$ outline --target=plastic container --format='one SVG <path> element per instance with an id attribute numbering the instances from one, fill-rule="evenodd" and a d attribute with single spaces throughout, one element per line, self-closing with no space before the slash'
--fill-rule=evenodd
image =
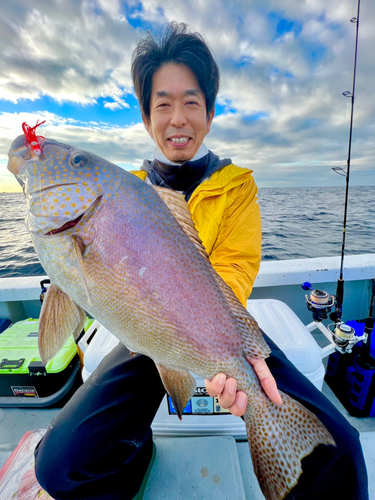
<path id="1" fill-rule="evenodd" d="M 63 347 L 51 361 L 45 366 L 41 360 L 38 349 L 38 336 L 39 320 L 33 319 L 28 319 L 14 324 L 0 334 L 0 407 L 20 407 L 29 406 L 40 407 L 50 406 L 64 397 L 72 388 L 78 378 L 79 372 L 79 360 L 76 345 L 72 335 Z M 88 319 L 86 326 L 93 321 Z"/>

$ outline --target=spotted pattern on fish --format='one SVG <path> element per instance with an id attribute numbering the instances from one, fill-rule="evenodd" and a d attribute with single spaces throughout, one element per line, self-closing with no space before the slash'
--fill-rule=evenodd
<path id="1" fill-rule="evenodd" d="M 245 419 L 254 469 L 263 493 L 267 499 L 280 499 L 297 481 L 302 472 L 301 459 L 310 454 L 319 442 L 334 445 L 334 440 L 328 436 L 317 417 L 286 394 L 280 391 L 283 401 L 282 406 L 277 406 L 269 400 L 265 401 L 262 409 L 259 406 L 248 408 Z"/>
<path id="2" fill-rule="evenodd" d="M 28 207 L 27 226 L 32 236 L 37 253 L 53 284 L 51 288 L 54 297 L 61 297 L 66 311 L 71 311 L 71 323 L 81 316 L 81 309 L 87 311 L 125 344 L 129 350 L 147 355 L 154 360 L 164 383 L 181 413 L 193 390 L 189 370 L 209 380 L 220 371 L 237 380 L 239 390 L 245 391 L 249 398 L 245 419 L 254 466 L 261 488 L 268 500 L 282 500 L 296 483 L 301 472 L 301 459 L 320 443 L 333 444 L 333 439 L 318 419 L 299 404 L 284 394 L 282 407 L 278 407 L 266 397 L 246 356 L 266 358 L 270 351 L 256 322 L 239 302 L 232 291 L 214 271 L 203 249 L 199 250 L 199 239 L 193 226 L 184 230 L 157 192 L 137 177 L 94 155 L 51 140 L 44 141 L 40 158 L 19 162 L 22 140 L 14 140 L 10 153 L 9 168 L 23 181 Z M 50 356 L 48 336 L 55 331 L 53 323 L 64 316 L 56 313 L 53 299 L 44 302 L 41 317 L 44 327 L 40 334 L 42 349 Z M 181 204 L 175 214 L 178 219 L 185 210 L 185 223 L 189 218 L 187 206 Z M 66 339 L 62 334 L 53 345 L 62 346 Z M 71 327 L 66 327 L 66 336 L 71 333 Z"/>

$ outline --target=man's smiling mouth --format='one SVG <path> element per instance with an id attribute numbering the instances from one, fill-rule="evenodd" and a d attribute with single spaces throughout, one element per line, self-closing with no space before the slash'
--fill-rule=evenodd
<path id="1" fill-rule="evenodd" d="M 186 137 L 187 136 L 183 137 L 172 137 L 168 139 L 171 142 L 175 145 L 183 145 L 190 141 L 191 139 L 191 137 Z"/>
<path id="2" fill-rule="evenodd" d="M 185 143 L 190 139 L 188 138 L 173 138 L 170 140 L 174 143 L 180 144 Z"/>

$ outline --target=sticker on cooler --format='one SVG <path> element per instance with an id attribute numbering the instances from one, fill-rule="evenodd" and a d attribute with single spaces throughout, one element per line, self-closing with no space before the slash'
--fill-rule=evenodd
<path id="1" fill-rule="evenodd" d="M 170 396 L 168 396 L 168 407 L 169 413 L 170 415 L 174 415 L 177 413 Z M 189 401 L 183 412 L 183 414 L 191 414 L 191 404 L 190 399 Z"/>
<path id="2" fill-rule="evenodd" d="M 34 397 L 38 398 L 39 397 L 35 387 L 31 386 L 11 386 L 11 388 L 15 396 L 30 397 Z"/>
<path id="3" fill-rule="evenodd" d="M 217 397 L 210 397 L 207 392 L 205 387 L 197 387 L 195 393 L 188 403 L 183 412 L 183 414 L 190 415 L 209 415 L 230 414 L 229 410 L 222 408 L 219 403 Z M 172 399 L 168 395 L 168 406 L 169 414 L 172 415 L 177 414 L 173 404 Z"/>
<path id="4" fill-rule="evenodd" d="M 204 415 L 202 414 L 211 415 L 213 414 L 213 397 L 198 395 L 200 396 L 195 396 L 191 399 L 192 407 L 192 412 L 193 414 L 197 414 Z"/>

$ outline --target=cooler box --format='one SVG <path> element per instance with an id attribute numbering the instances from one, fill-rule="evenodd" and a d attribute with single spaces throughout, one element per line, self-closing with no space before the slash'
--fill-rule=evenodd
<path id="1" fill-rule="evenodd" d="M 260 326 L 267 334 L 284 352 L 290 361 L 321 391 L 324 377 L 324 369 L 321 350 L 309 331 L 292 310 L 283 302 L 272 299 L 265 300 L 248 300 L 248 309 L 258 322 Z M 239 418 L 232 415 L 218 404 L 217 398 L 208 397 L 203 379 L 197 375 L 191 374 L 196 378 L 197 387 L 194 395 L 185 409 L 182 421 L 178 419 L 170 397 L 165 396 L 154 419 L 152 427 L 155 436 L 231 435 L 236 439 L 246 439 L 246 431 L 244 422 Z M 87 379 L 107 353 L 115 347 L 119 342 L 112 334 L 96 321 L 78 343 L 84 354 L 84 367 L 82 371 L 83 381 Z"/>
<path id="2" fill-rule="evenodd" d="M 28 319 L 16 323 L 0 333 L 0 407 L 45 407 L 50 406 L 58 401 L 68 394 L 79 379 L 79 359 L 76 345 L 72 335 L 57 355 L 44 366 L 38 353 L 38 334 L 39 320 Z M 93 320 L 87 320 L 85 327 L 89 327 Z"/>

